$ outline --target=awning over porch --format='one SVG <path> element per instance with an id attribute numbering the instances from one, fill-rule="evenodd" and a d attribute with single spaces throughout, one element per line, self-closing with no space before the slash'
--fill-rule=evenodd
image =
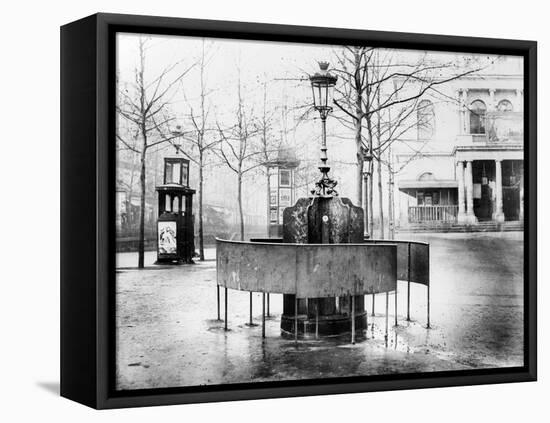
<path id="1" fill-rule="evenodd" d="M 403 191 L 407 190 L 416 189 L 432 189 L 453 188 L 457 188 L 459 183 L 455 180 L 442 180 L 432 179 L 430 180 L 402 180 L 398 182 L 398 188 Z"/>
<path id="2" fill-rule="evenodd" d="M 456 146 L 453 150 L 452 155 L 455 156 L 456 161 L 467 161 L 490 160 L 523 160 L 523 145 L 511 143 L 497 143 L 491 144 L 485 143 L 481 143 L 478 145 L 462 145 Z"/>

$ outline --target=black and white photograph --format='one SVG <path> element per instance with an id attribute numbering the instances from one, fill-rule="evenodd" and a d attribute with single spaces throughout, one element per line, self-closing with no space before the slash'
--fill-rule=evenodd
<path id="1" fill-rule="evenodd" d="M 526 218 L 524 147 L 525 64 L 522 56 L 435 50 L 415 50 L 363 45 L 315 44 L 126 32 L 116 32 L 116 92 L 115 97 L 116 189 L 116 272 L 114 305 L 114 390 L 120 391 L 385 376 L 521 368 L 526 364 L 524 223 Z"/>
<path id="2" fill-rule="evenodd" d="M 371 421 L 377 423 L 544 423 L 550 389 L 548 288 L 550 243 L 550 196 L 544 194 L 550 177 L 549 106 L 550 33 L 543 3 L 531 0 L 521 2 L 416 0 L 368 1 L 279 0 L 275 2 L 207 0 L 198 1 L 96 0 L 46 2 L 22 0 L 4 6 L 2 65 L 2 211 L 1 320 L 2 422 L 125 422 L 308 423 Z"/>

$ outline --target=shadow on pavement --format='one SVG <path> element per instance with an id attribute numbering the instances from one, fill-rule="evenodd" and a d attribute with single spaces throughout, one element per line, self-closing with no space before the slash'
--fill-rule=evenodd
<path id="1" fill-rule="evenodd" d="M 57 396 L 61 395 L 60 394 L 60 383 L 57 381 L 53 382 L 37 382 L 36 385 L 46 391 Z"/>

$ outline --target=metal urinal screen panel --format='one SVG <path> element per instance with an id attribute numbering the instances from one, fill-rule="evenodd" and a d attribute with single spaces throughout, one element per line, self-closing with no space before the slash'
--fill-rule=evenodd
<path id="1" fill-rule="evenodd" d="M 341 244 L 306 245 L 249 243 L 243 242 L 230 242 L 218 240 L 217 251 L 217 266 L 218 284 L 228 288 L 247 291 L 295 294 L 300 298 L 328 297 L 366 294 L 391 291 L 396 290 L 397 272 L 397 250 L 395 245 Z"/>

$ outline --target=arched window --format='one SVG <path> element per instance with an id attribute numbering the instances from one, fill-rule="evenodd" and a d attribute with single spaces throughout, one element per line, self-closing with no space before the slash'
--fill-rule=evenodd
<path id="1" fill-rule="evenodd" d="M 433 137 L 435 126 L 435 116 L 434 107 L 432 102 L 428 100 L 422 100 L 417 107 L 417 118 L 418 140 L 425 140 L 430 139 Z"/>
<path id="2" fill-rule="evenodd" d="M 476 100 L 470 104 L 470 134 L 485 134 L 485 124 L 486 106 L 484 102 L 480 100 Z"/>
<path id="3" fill-rule="evenodd" d="M 499 102 L 497 106 L 497 110 L 500 112 L 511 112 L 513 111 L 513 107 L 512 103 L 508 100 L 504 99 Z"/>

